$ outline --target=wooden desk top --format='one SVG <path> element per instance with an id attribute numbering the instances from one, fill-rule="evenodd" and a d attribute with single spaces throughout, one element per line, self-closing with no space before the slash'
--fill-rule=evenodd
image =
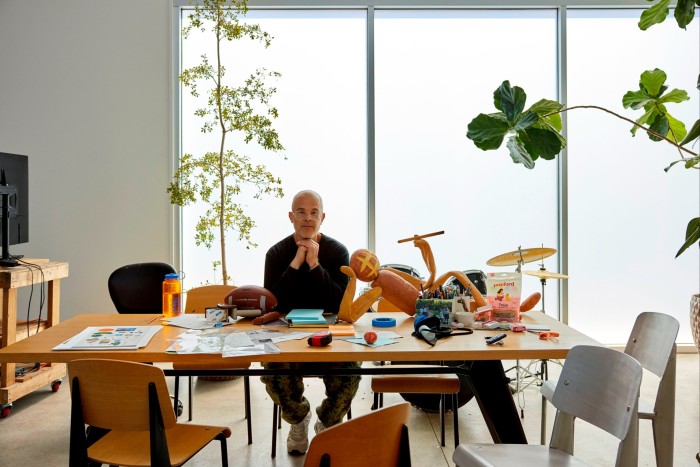
<path id="1" fill-rule="evenodd" d="M 404 336 L 398 343 L 372 348 L 335 339 L 329 347 L 317 348 L 308 346 L 306 340 L 287 341 L 277 344 L 282 353 L 235 358 L 239 362 L 257 362 L 272 361 L 295 362 L 386 361 L 471 360 L 563 359 L 574 345 L 601 345 L 600 343 L 540 312 L 523 313 L 523 324 L 543 324 L 561 335 L 557 340 L 540 340 L 536 334 L 477 330 L 471 335 L 454 336 L 440 340 L 433 348 L 422 340 L 411 336 L 413 329 L 413 318 L 403 313 L 366 313 L 355 325 L 356 332 L 363 332 L 372 328 L 371 319 L 377 317 L 391 317 L 397 319 L 397 327 L 374 330 L 392 330 Z M 226 361 L 221 355 L 201 354 L 173 354 L 165 352 L 175 338 L 187 329 L 164 325 L 146 347 L 138 350 L 56 351 L 51 349 L 90 326 L 133 325 L 159 324 L 160 315 L 114 314 L 87 314 L 79 315 L 0 350 L 0 362 L 65 362 L 80 358 L 104 358 L 146 362 L 211 363 Z M 248 320 L 216 330 L 223 333 L 260 329 Z M 505 332 L 509 335 L 504 341 L 504 345 L 486 345 L 484 338 L 501 332 Z M 271 327 L 285 331 L 289 331 L 288 327 Z"/>

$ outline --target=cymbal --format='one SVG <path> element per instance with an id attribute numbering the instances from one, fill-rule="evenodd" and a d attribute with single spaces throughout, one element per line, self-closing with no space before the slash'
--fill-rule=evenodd
<path id="1" fill-rule="evenodd" d="M 502 254 L 492 258 L 486 262 L 487 265 L 492 266 L 502 266 L 517 265 L 520 263 L 527 263 L 535 261 L 554 255 L 558 250 L 551 248 L 532 248 L 530 249 L 522 249 Z"/>
<path id="2" fill-rule="evenodd" d="M 525 274 L 537 277 L 541 279 L 568 279 L 568 276 L 563 274 L 553 272 L 545 270 L 536 270 L 534 271 L 523 271 L 523 274 Z"/>

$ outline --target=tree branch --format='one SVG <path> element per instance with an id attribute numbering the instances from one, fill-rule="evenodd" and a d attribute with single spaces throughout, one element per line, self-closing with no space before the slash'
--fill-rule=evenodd
<path id="1" fill-rule="evenodd" d="M 683 151 L 695 157 L 699 155 L 681 146 L 676 142 L 640 124 L 633 120 L 602 107 L 593 105 L 577 105 L 579 106 L 565 107 L 557 111 L 541 116 L 544 118 L 570 110 L 582 108 L 591 108 L 600 110 L 615 116 L 634 125 L 655 136 L 666 141 L 676 147 L 679 151 Z M 682 154 L 681 152 L 681 158 L 685 159 Z"/>

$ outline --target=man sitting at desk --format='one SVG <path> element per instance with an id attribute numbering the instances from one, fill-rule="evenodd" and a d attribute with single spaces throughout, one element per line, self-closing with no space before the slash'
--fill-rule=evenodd
<path id="1" fill-rule="evenodd" d="M 341 243 L 319 231 L 325 217 L 322 200 L 317 192 L 306 190 L 296 194 L 293 199 L 289 219 L 294 227 L 294 233 L 271 247 L 266 253 L 264 287 L 272 292 L 278 300 L 277 310 L 283 314 L 297 308 L 308 308 L 322 309 L 327 312 L 337 312 L 349 278 L 340 271 L 340 267 L 349 265 L 349 254 L 347 248 Z M 310 403 L 304 396 L 304 385 L 302 376 L 281 375 L 261 377 L 271 398 L 282 409 L 282 416 L 291 426 L 287 440 L 288 453 L 305 453 L 308 447 L 308 428 L 311 418 Z M 314 427 L 316 433 L 340 422 L 350 408 L 352 400 L 357 391 L 361 376 L 323 376 L 327 396 L 316 410 L 318 419 Z M 304 363 L 263 363 L 265 369 L 291 368 L 303 368 Z M 326 363 L 325 365 L 336 368 L 359 368 L 360 362 Z"/>

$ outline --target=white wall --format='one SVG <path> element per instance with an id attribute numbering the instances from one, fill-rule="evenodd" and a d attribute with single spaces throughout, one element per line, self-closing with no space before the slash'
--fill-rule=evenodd
<path id="1" fill-rule="evenodd" d="M 126 263 L 155 260 L 171 262 L 171 209 L 166 192 L 171 154 L 171 0 L 60 0 L 0 0 L 0 151 L 29 155 L 30 243 L 11 247 L 10 253 L 69 262 L 70 276 L 61 283 L 61 320 L 86 312 L 115 312 L 107 291 L 107 279 L 111 271 Z M 28 290 L 21 291 L 19 317 L 25 317 Z M 31 317 L 38 313 L 39 290 L 35 286 Z"/>

